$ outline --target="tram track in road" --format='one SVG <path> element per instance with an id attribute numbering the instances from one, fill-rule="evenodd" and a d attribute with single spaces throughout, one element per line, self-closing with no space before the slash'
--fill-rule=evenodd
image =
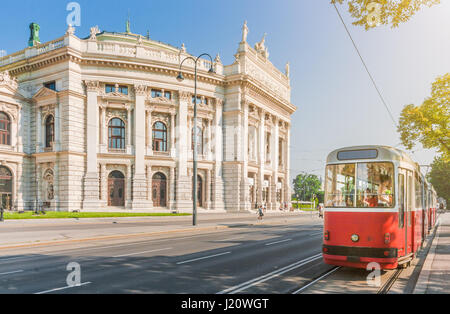
<path id="1" fill-rule="evenodd" d="M 289 294 L 299 294 L 313 285 L 329 276 L 340 269 L 342 268 L 340 267 L 335 267 L 330 270 L 321 274 L 315 278 L 305 285 L 304 284 L 301 288 L 297 288 Z"/>
<path id="2" fill-rule="evenodd" d="M 400 276 L 403 270 L 401 267 L 400 269 L 398 269 L 394 270 L 387 280 L 383 283 L 377 293 L 378 294 L 388 294 L 390 290 Z"/>

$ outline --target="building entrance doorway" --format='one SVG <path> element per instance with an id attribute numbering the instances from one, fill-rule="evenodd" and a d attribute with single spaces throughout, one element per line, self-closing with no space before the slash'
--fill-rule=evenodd
<path id="1" fill-rule="evenodd" d="M 109 175 L 108 182 L 108 206 L 121 207 L 125 207 L 125 178 L 123 174 L 119 171 L 114 171 Z"/>

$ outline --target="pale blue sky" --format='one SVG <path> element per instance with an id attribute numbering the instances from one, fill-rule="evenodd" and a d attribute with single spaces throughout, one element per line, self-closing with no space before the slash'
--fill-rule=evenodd
<path id="1" fill-rule="evenodd" d="M 291 176 L 301 171 L 311 172 L 323 176 L 325 158 L 331 150 L 345 146 L 369 144 L 379 144 L 395 146 L 400 143 L 399 136 L 369 79 L 333 7 L 328 0 L 229 0 L 225 1 L 209 0 L 122 1 L 114 0 L 79 1 L 82 10 L 81 27 L 77 27 L 76 34 L 80 37 L 88 36 L 90 27 L 97 25 L 102 30 L 123 32 L 129 9 L 132 32 L 146 35 L 149 29 L 151 38 L 179 47 L 183 42 L 192 55 L 207 52 L 213 55 L 220 53 L 223 63 L 228 64 L 232 62 L 240 40 L 243 21 L 247 19 L 250 32 L 247 40 L 253 45 L 267 32 L 266 45 L 269 49 L 271 61 L 282 71 L 287 60 L 291 65 L 292 102 L 299 108 L 292 118 Z M 364 58 L 392 112 L 397 120 L 403 106 L 412 103 L 418 105 L 430 94 L 431 83 L 439 76 L 450 71 L 450 1 L 442 0 L 442 4 L 422 10 L 408 22 L 395 29 L 383 27 L 367 32 L 351 25 L 351 19 L 343 6 L 339 8 Z M 29 37 L 28 25 L 33 21 L 41 25 L 40 37 L 42 42 L 54 39 L 62 35 L 66 29 L 66 6 L 70 1 L 49 1 L 18 0 L 3 2 L 0 14 L 0 50 L 6 50 L 8 54 L 25 48 Z M 429 164 L 435 156 L 433 152 L 422 150 L 419 146 L 413 156 L 420 164 Z"/>

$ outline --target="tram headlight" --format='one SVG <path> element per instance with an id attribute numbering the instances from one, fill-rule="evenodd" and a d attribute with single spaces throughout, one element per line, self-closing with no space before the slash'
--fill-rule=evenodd
<path id="1" fill-rule="evenodd" d="M 351 237 L 351 240 L 354 242 L 358 242 L 359 240 L 359 235 L 355 234 L 354 233 Z"/>

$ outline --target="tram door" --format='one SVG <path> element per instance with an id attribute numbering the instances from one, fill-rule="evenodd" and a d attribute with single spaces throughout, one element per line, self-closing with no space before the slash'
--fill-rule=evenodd
<path id="1" fill-rule="evenodd" d="M 403 244 L 401 252 L 398 256 L 405 256 L 407 249 L 407 228 L 406 213 L 407 209 L 406 202 L 406 182 L 405 178 L 406 172 L 400 168 L 399 171 L 398 186 L 399 192 L 398 190 L 399 203 L 398 201 L 399 207 L 399 214 L 398 216 L 399 222 L 400 238 L 403 239 Z"/>
<path id="2" fill-rule="evenodd" d="M 412 193 L 414 185 L 412 172 L 404 169 L 399 169 L 399 176 L 398 180 L 399 192 L 398 191 L 399 199 L 399 226 L 400 234 L 404 235 L 399 237 L 403 239 L 403 249 L 399 255 L 404 256 L 410 254 L 412 251 L 412 205 L 413 197 Z"/>

